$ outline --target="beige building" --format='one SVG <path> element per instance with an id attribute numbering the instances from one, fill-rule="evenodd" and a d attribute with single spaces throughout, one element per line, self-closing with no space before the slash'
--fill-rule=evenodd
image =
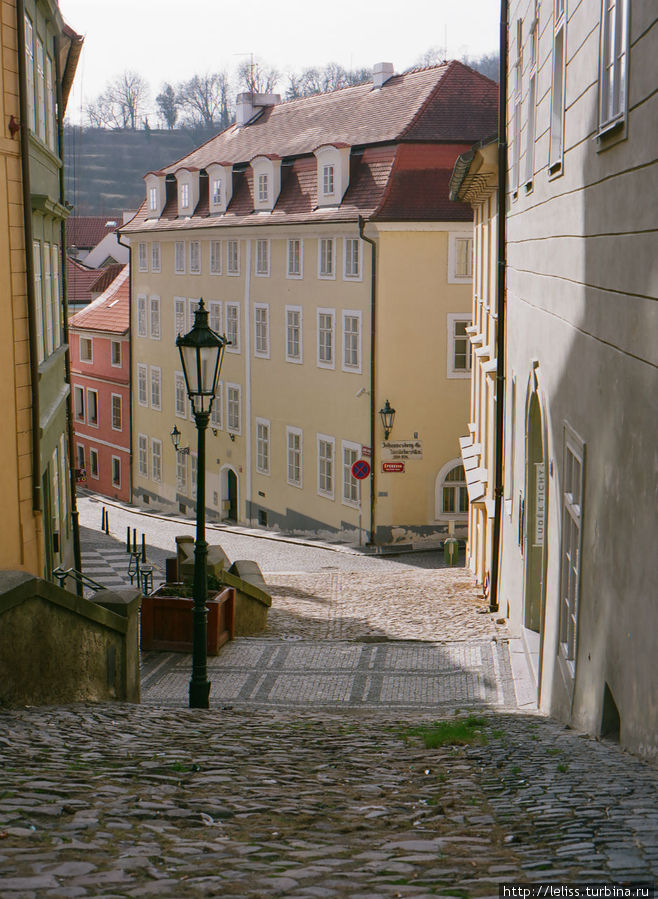
<path id="1" fill-rule="evenodd" d="M 658 757 L 658 705 L 655 666 L 658 613 L 655 552 L 658 425 L 658 274 L 655 263 L 658 220 L 655 198 L 658 169 L 655 145 L 657 59 L 655 51 L 656 5 L 647 0 L 612 0 L 603 4 L 572 4 L 567 0 L 520 0 L 509 4 L 506 102 L 506 291 L 497 306 L 505 321 L 504 426 L 497 431 L 504 444 L 497 600 L 513 627 L 524 639 L 536 683 L 539 706 L 577 728 L 614 739 L 648 759 Z M 464 199 L 474 189 L 483 150 L 476 150 L 460 174 Z M 471 558 L 487 557 L 477 526 L 471 533 Z M 474 417 L 491 418 L 492 395 L 487 396 L 488 413 L 474 394 Z"/>
<path id="2" fill-rule="evenodd" d="M 0 142 L 0 281 L 2 300 L 0 335 L 0 375 L 3 385 L 4 427 L 0 479 L 3 513 L 0 523 L 0 568 L 20 570 L 51 578 L 55 565 L 75 563 L 70 453 L 63 278 L 64 265 L 62 227 L 68 213 L 63 198 L 61 131 L 63 116 L 82 41 L 63 22 L 56 2 L 10 2 L 3 3 L 1 42 L 2 87 L 0 91 L 0 116 L 3 126 Z"/>
<path id="3" fill-rule="evenodd" d="M 465 535 L 468 505 L 458 440 L 466 428 L 470 377 L 466 330 L 471 322 L 472 230 L 470 209 L 448 199 L 448 182 L 455 159 L 483 131 L 495 130 L 497 90 L 492 81 L 454 62 L 397 76 L 388 63 L 375 68 L 375 82 L 283 104 L 276 96 L 240 95 L 237 123 L 174 165 L 146 175 L 146 202 L 121 233 L 132 249 L 133 443 L 133 492 L 136 499 L 194 513 L 196 492 L 196 436 L 175 347 L 176 335 L 191 328 L 195 304 L 203 297 L 213 328 L 230 338 L 221 373 L 221 388 L 208 433 L 206 507 L 216 518 L 314 533 L 361 532 L 363 542 L 421 545 L 442 538 L 453 520 Z M 387 441 L 379 412 L 387 401 L 397 412 Z M 176 424 L 190 453 L 175 452 L 168 435 Z M 351 466 L 361 459 L 371 465 L 371 475 L 358 482 Z"/>

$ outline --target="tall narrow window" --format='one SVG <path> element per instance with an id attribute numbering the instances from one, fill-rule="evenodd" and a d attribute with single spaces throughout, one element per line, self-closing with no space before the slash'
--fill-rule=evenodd
<path id="1" fill-rule="evenodd" d="M 98 426 L 98 394 L 96 390 L 88 388 L 87 391 L 87 424 L 94 426 Z"/>
<path id="2" fill-rule="evenodd" d="M 193 452 L 190 455 L 190 472 L 191 476 L 190 481 L 191 494 L 196 496 L 197 487 L 198 465 L 198 457 L 197 453 Z"/>
<path id="3" fill-rule="evenodd" d="M 84 388 L 75 385 L 73 390 L 74 406 L 74 413 L 76 421 L 84 421 Z"/>
<path id="4" fill-rule="evenodd" d="M 463 465 L 457 465 L 448 472 L 444 479 L 442 490 L 442 512 L 448 514 L 460 514 L 465 515 L 468 511 L 468 495 L 464 469 Z"/>
<path id="5" fill-rule="evenodd" d="M 520 175 L 521 149 L 521 134 L 522 126 L 521 122 L 522 100 L 522 70 L 523 48 L 523 20 L 518 18 L 516 32 L 516 56 L 514 68 L 514 100 L 513 125 L 512 170 L 511 175 L 512 189 L 515 194 L 518 190 Z"/>
<path id="6" fill-rule="evenodd" d="M 195 314 L 199 306 L 199 300 L 195 299 L 189 299 L 188 304 L 188 330 L 190 331 L 194 328 Z"/>
<path id="7" fill-rule="evenodd" d="M 147 244 L 142 242 L 138 244 L 138 269 L 140 272 L 144 272 L 148 271 L 147 252 Z"/>
<path id="8" fill-rule="evenodd" d="M 147 379 L 147 366 L 144 364 L 138 363 L 137 368 L 137 396 L 139 405 L 146 406 L 148 405 Z"/>
<path id="9" fill-rule="evenodd" d="M 189 190 L 189 184 L 184 183 L 180 185 L 180 205 L 182 210 L 189 210 L 190 201 Z"/>
<path id="10" fill-rule="evenodd" d="M 42 41 L 37 36 L 36 41 L 37 83 L 37 105 L 38 119 L 37 124 L 38 134 L 42 141 L 46 142 L 46 114 L 45 81 L 44 50 Z"/>
<path id="11" fill-rule="evenodd" d="M 175 393 L 174 397 L 175 401 L 175 415 L 182 418 L 186 418 L 187 404 L 186 387 L 183 372 L 175 372 Z"/>
<path id="12" fill-rule="evenodd" d="M 174 297 L 174 304 L 175 331 L 177 336 L 180 335 L 185 334 L 186 330 L 186 299 L 179 297 Z"/>
<path id="13" fill-rule="evenodd" d="M 318 435 L 318 492 L 322 495 L 333 499 L 334 491 L 334 452 L 335 442 L 334 438 Z"/>
<path id="14" fill-rule="evenodd" d="M 215 398 L 212 405 L 210 422 L 212 428 L 219 429 L 223 429 L 223 384 L 221 381 L 217 383 Z"/>
<path id="15" fill-rule="evenodd" d="M 343 311 L 343 369 L 348 371 L 361 372 L 361 348 L 360 325 L 361 313 L 357 311 Z"/>
<path id="16" fill-rule="evenodd" d="M 222 202 L 222 184 L 221 179 L 214 179 L 212 182 L 212 201 L 213 205 L 217 206 L 221 206 Z"/>
<path id="17" fill-rule="evenodd" d="M 549 163 L 549 171 L 552 175 L 562 168 L 563 149 L 564 105 L 565 55 L 565 34 L 566 28 L 565 19 L 564 0 L 555 0 L 554 13 L 553 59 L 552 72 L 551 117 Z"/>
<path id="18" fill-rule="evenodd" d="M 360 239 L 345 239 L 345 262 L 344 277 L 347 279 L 355 279 L 360 278 Z"/>
<path id="19" fill-rule="evenodd" d="M 239 305 L 231 303 L 226 303 L 226 335 L 231 344 L 226 349 L 231 352 L 240 352 L 240 328 Z"/>
<path id="20" fill-rule="evenodd" d="M 93 360 L 93 342 L 91 338 L 86 338 L 81 336 L 79 339 L 79 357 L 81 362 L 91 363 Z"/>
<path id="21" fill-rule="evenodd" d="M 466 329 L 470 326 L 471 320 L 460 314 L 448 314 L 448 370 L 447 374 L 449 378 L 470 377 L 471 367 L 471 348 L 468 334 Z"/>
<path id="22" fill-rule="evenodd" d="M 577 640 L 578 606 L 579 599 L 583 490 L 583 476 L 585 459 L 583 443 L 568 426 L 565 430 L 565 445 L 562 500 L 562 541 L 560 587 L 560 653 L 569 664 L 573 675 L 575 667 Z"/>
<path id="23" fill-rule="evenodd" d="M 262 419 L 256 419 L 256 465 L 257 471 L 263 474 L 270 474 L 270 422 Z"/>
<path id="24" fill-rule="evenodd" d="M 256 241 L 256 275 L 269 275 L 270 271 L 269 245 L 269 241 L 265 239 L 260 239 Z"/>
<path id="25" fill-rule="evenodd" d="M 54 347 L 57 348 L 62 345 L 62 329 L 60 280 L 59 269 L 59 246 L 55 244 L 51 245 L 52 294 L 53 316 L 53 333 Z"/>
<path id="26" fill-rule="evenodd" d="M 112 429 L 121 431 L 122 427 L 122 396 L 113 394 L 112 397 Z"/>
<path id="27" fill-rule="evenodd" d="M 290 427 L 287 430 L 287 480 L 290 485 L 298 487 L 302 487 L 302 430 Z"/>
<path id="28" fill-rule="evenodd" d="M 222 302 L 212 301 L 209 304 L 209 327 L 216 333 L 222 333 Z"/>
<path id="29" fill-rule="evenodd" d="M 232 433 L 239 434 L 241 429 L 240 403 L 241 397 L 241 389 L 239 385 L 231 384 L 227 384 L 227 414 L 226 418 L 227 424 L 227 430 Z"/>
<path id="30" fill-rule="evenodd" d="M 53 64 L 51 58 L 46 55 L 45 62 L 46 88 L 46 139 L 48 147 L 54 152 L 56 148 L 55 143 L 56 125 L 54 115 L 54 100 L 55 92 L 53 76 Z"/>
<path id="31" fill-rule="evenodd" d="M 324 278 L 334 278 L 334 240 L 330 238 L 319 239 L 319 277 Z"/>
<path id="32" fill-rule="evenodd" d="M 352 466 L 360 458 L 360 446 L 352 443 L 343 442 L 342 446 L 343 454 L 343 481 L 342 500 L 345 505 L 358 506 L 360 502 L 360 482 L 352 475 Z"/>
<path id="33" fill-rule="evenodd" d="M 98 452 L 95 448 L 90 448 L 90 474 L 92 478 L 99 479 L 99 467 Z"/>
<path id="34" fill-rule="evenodd" d="M 293 277 L 297 278 L 302 276 L 302 241 L 298 239 L 290 239 L 288 242 L 288 254 L 287 273 L 288 277 Z"/>
<path id="35" fill-rule="evenodd" d="M 325 165 L 323 168 L 323 194 L 326 196 L 332 196 L 334 193 L 334 165 Z"/>
<path id="36" fill-rule="evenodd" d="M 455 277 L 460 278 L 472 278 L 473 268 L 473 242 L 472 238 L 456 238 L 455 243 L 456 256 L 455 261 Z"/>
<path id="37" fill-rule="evenodd" d="M 269 191 L 268 178 L 267 174 L 260 174 L 258 177 L 258 196 L 259 202 L 264 203 L 268 202 L 269 196 Z"/>
<path id="38" fill-rule="evenodd" d="M 603 7 L 601 28 L 600 69 L 600 127 L 604 128 L 623 119 L 626 115 L 627 97 L 627 56 L 628 34 L 628 0 L 603 0 Z"/>
<path id="39" fill-rule="evenodd" d="M 153 242 L 151 246 L 151 267 L 153 272 L 159 273 L 161 269 L 161 263 L 160 242 Z"/>
<path id="40" fill-rule="evenodd" d="M 301 363 L 303 358 L 302 353 L 302 307 L 286 307 L 286 361 L 292 362 Z"/>
<path id="41" fill-rule="evenodd" d="M 37 342 L 37 351 L 39 363 L 43 362 L 45 357 L 44 336 L 44 321 L 43 314 L 44 310 L 41 259 L 41 243 L 36 239 L 33 243 L 33 261 L 35 290 L 36 312 Z"/>
<path id="42" fill-rule="evenodd" d="M 45 336 L 46 356 L 50 356 L 53 351 L 53 305 L 51 275 L 51 245 L 47 242 L 43 244 L 43 293 L 45 328 Z"/>
<path id="43" fill-rule="evenodd" d="M 158 191 L 157 187 L 150 187 L 149 190 L 149 211 L 156 212 L 158 208 Z"/>
<path id="44" fill-rule="evenodd" d="M 537 94 L 538 29 L 538 6 L 536 2 L 534 16 L 530 26 L 529 38 L 530 60 L 529 64 L 530 68 L 529 80 L 525 156 L 525 179 L 526 189 L 530 187 L 534 177 L 536 108 Z"/>
<path id="45" fill-rule="evenodd" d="M 160 296 L 152 296 L 150 299 L 150 337 L 153 339 L 160 339 L 161 335 L 160 316 Z"/>
<path id="46" fill-rule="evenodd" d="M 152 366 L 150 370 L 151 382 L 151 408 L 157 410 L 161 410 L 161 368 Z"/>
<path id="47" fill-rule="evenodd" d="M 216 240 L 210 242 L 210 274 L 221 274 L 221 242 Z"/>
<path id="48" fill-rule="evenodd" d="M 162 444 L 160 440 L 152 439 L 151 444 L 151 476 L 153 481 L 159 483 L 161 480 L 161 470 L 162 448 Z"/>
<path id="49" fill-rule="evenodd" d="M 328 367 L 333 368 L 335 365 L 334 348 L 335 322 L 335 310 L 322 309 L 318 311 L 318 365 L 321 367 Z"/>
<path id="50" fill-rule="evenodd" d="M 191 241 L 189 245 L 190 260 L 189 267 L 190 274 L 200 274 L 201 270 L 201 256 L 200 241 Z"/>
<path id="51" fill-rule="evenodd" d="M 180 274 L 185 273 L 185 245 L 184 241 L 175 241 L 175 273 Z"/>
<path id="52" fill-rule="evenodd" d="M 270 353 L 269 339 L 269 307 L 264 304 L 255 304 L 254 309 L 254 354 L 259 357 L 268 358 Z"/>
<path id="53" fill-rule="evenodd" d="M 229 240 L 227 243 L 227 273 L 230 275 L 238 275 L 240 270 L 239 242 L 236 240 Z"/>
<path id="54" fill-rule="evenodd" d="M 187 455 L 180 453 L 176 453 L 176 486 L 178 491 L 184 494 L 187 492 Z"/>
<path id="55" fill-rule="evenodd" d="M 147 298 L 143 295 L 138 295 L 137 300 L 137 337 L 147 337 Z"/>
<path id="56" fill-rule="evenodd" d="M 115 487 L 121 487 L 121 459 L 113 455 L 112 460 L 112 485 Z"/>
<path id="57" fill-rule="evenodd" d="M 140 476 L 148 477 L 148 437 L 143 434 L 138 434 L 138 472 Z"/>
<path id="58" fill-rule="evenodd" d="M 25 21 L 25 45 L 26 67 L 26 92 L 28 119 L 28 125 L 31 130 L 35 132 L 35 102 L 34 79 L 34 39 L 32 22 L 26 14 Z"/>

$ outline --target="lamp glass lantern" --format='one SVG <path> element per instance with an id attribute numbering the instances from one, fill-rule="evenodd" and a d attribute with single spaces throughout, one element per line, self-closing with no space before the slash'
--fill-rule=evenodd
<path id="1" fill-rule="evenodd" d="M 383 408 L 379 410 L 385 434 L 385 440 L 389 440 L 388 439 L 392 430 L 394 419 L 395 419 L 396 411 L 390 404 L 388 399 L 387 399 Z"/>
<path id="2" fill-rule="evenodd" d="M 217 385 L 225 348 L 229 341 L 212 330 L 208 324 L 208 313 L 201 298 L 195 314 L 193 329 L 186 334 L 177 336 L 176 345 L 179 350 L 186 386 L 194 414 L 209 414 L 217 391 Z"/>

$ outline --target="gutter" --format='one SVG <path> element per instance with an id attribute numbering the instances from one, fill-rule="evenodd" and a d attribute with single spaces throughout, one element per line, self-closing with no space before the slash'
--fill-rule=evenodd
<path id="1" fill-rule="evenodd" d="M 40 408 L 39 401 L 39 363 L 38 359 L 36 319 L 37 314 L 34 278 L 30 167 L 29 162 L 29 133 L 27 103 L 27 86 L 25 52 L 25 11 L 24 0 L 17 0 L 16 8 L 17 22 L 20 130 L 21 162 L 25 243 L 26 280 L 27 311 L 28 315 L 29 357 L 31 384 L 32 480 L 32 508 L 34 512 L 43 512 L 43 502 L 41 482 Z"/>
<path id="2" fill-rule="evenodd" d="M 73 537 L 74 566 L 77 571 L 82 572 L 82 561 L 74 461 L 74 436 L 71 379 L 71 365 L 68 318 L 69 317 L 68 298 L 66 239 L 66 228 L 65 221 L 62 217 L 60 224 L 62 305 L 62 340 L 65 347 L 65 382 L 68 386 L 68 393 L 66 403 L 67 434 L 69 449 L 69 462 L 71 513 Z M 58 144 L 61 163 L 59 175 L 60 187 L 60 203 L 65 206 L 65 170 L 63 152 L 64 142 L 63 105 L 59 54 L 55 53 L 55 62 L 57 101 L 58 114 L 57 121 Z M 84 593 L 81 579 L 76 578 L 76 590 L 79 597 L 83 597 Z"/>
<path id="3" fill-rule="evenodd" d="M 498 310 L 497 336 L 496 409 L 495 434 L 494 494 L 494 520 L 493 525 L 491 583 L 489 611 L 497 612 L 499 608 L 499 582 L 500 548 L 503 492 L 503 447 L 504 431 L 505 367 L 506 261 L 506 175 L 507 161 L 506 126 L 507 104 L 507 58 L 508 54 L 507 35 L 507 0 L 501 0 L 500 21 L 500 67 L 499 100 L 498 167 L 497 251 L 497 288 Z"/>
<path id="4" fill-rule="evenodd" d="M 132 245 L 123 243 L 121 238 L 123 237 L 120 228 L 116 230 L 117 242 L 129 251 L 128 267 L 129 287 L 129 300 L 128 309 L 129 313 L 128 332 L 129 363 L 128 382 L 129 410 L 129 436 L 130 458 L 130 502 L 132 503 L 134 499 L 133 489 L 134 479 L 134 462 L 135 458 L 134 454 L 133 435 L 133 356 L 132 333 L 132 297 L 133 293 L 132 286 L 133 277 L 132 258 Z"/>
<path id="5" fill-rule="evenodd" d="M 375 469 L 376 458 L 375 447 L 375 419 L 376 415 L 375 406 L 375 373 L 376 351 L 375 347 L 376 327 L 377 250 L 377 245 L 375 241 L 365 236 L 365 219 L 360 215 L 358 219 L 359 234 L 360 238 L 371 246 L 371 284 L 370 327 L 370 435 L 371 457 L 370 488 L 370 545 L 375 546 L 375 490 L 376 486 Z"/>

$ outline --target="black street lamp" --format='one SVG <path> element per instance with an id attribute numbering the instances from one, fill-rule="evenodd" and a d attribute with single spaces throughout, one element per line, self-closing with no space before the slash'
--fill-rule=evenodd
<path id="1" fill-rule="evenodd" d="M 194 598 L 193 623 L 193 656 L 192 675 L 189 688 L 189 708 L 209 708 L 210 683 L 207 676 L 207 564 L 208 545 L 205 539 L 205 434 L 216 393 L 225 347 L 230 341 L 211 330 L 208 324 L 208 313 L 201 298 L 195 314 L 194 327 L 187 334 L 177 336 L 176 343 L 179 350 L 188 395 L 191 403 L 198 435 L 197 480 L 197 513 L 193 594 Z M 172 433 L 172 441 L 178 450 L 179 435 Z"/>
<path id="2" fill-rule="evenodd" d="M 392 430 L 394 418 L 395 418 L 396 410 L 390 406 L 389 400 L 387 399 L 383 408 L 379 410 L 385 434 L 385 439 L 387 441 Z"/>

